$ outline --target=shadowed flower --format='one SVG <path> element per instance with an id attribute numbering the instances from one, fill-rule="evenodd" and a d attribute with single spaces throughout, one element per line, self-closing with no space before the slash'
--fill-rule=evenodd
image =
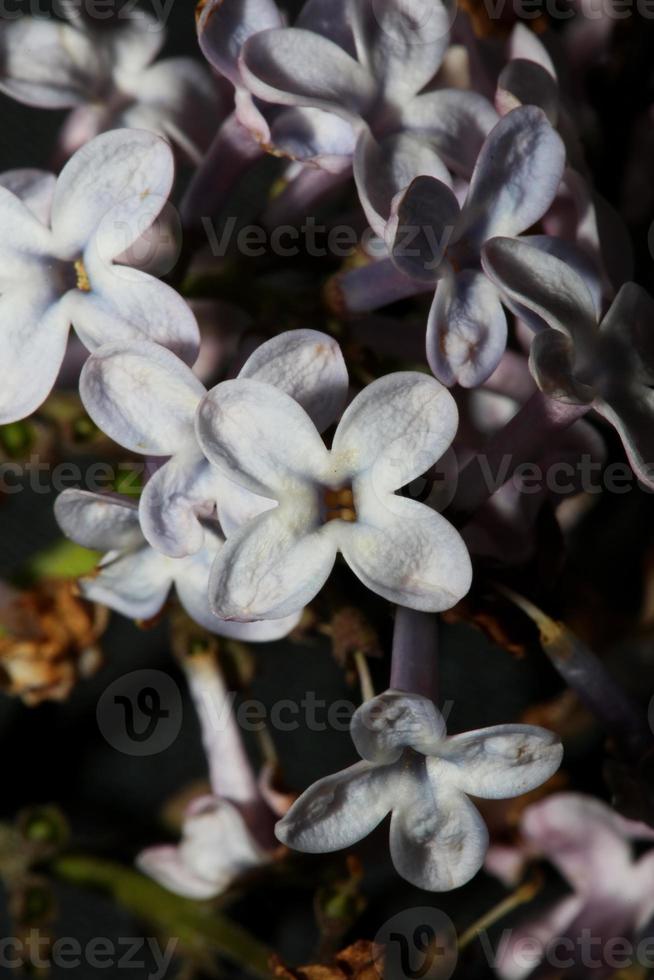
<path id="1" fill-rule="evenodd" d="M 654 828 L 623 818 L 600 800 L 574 793 L 559 793 L 528 807 L 523 813 L 520 829 L 522 841 L 519 847 L 493 846 L 488 853 L 486 868 L 511 886 L 517 883 L 527 860 L 541 857 L 550 860 L 574 891 L 539 916 L 515 927 L 499 948 L 497 969 L 502 980 L 520 980 L 528 976 L 548 976 L 557 971 L 543 963 L 542 972 L 538 969 L 552 943 L 571 960 L 564 976 L 597 980 L 614 975 L 617 966 L 611 963 L 611 941 L 615 942 L 617 955 L 622 956 L 622 945 L 633 941 L 654 916 L 654 850 L 635 860 L 631 841 L 640 839 L 654 841 Z M 579 939 L 585 934 L 592 937 L 592 961 L 585 960 Z M 604 962 L 602 952 L 609 955 Z"/>
<path id="2" fill-rule="evenodd" d="M 583 279 L 561 259 L 536 249 L 526 241 L 498 238 L 486 245 L 483 255 L 483 267 L 509 303 L 525 308 L 541 318 L 548 327 L 537 333 L 531 345 L 529 367 L 539 387 L 549 397 L 571 405 L 585 405 L 601 414 L 618 432 L 634 472 L 645 484 L 654 485 L 654 393 L 651 386 L 654 382 L 654 301 L 644 289 L 630 281 L 623 285 L 606 314 L 600 320 L 592 297 Z"/>
<path id="3" fill-rule="evenodd" d="M 434 891 L 445 891 L 462 886 L 481 869 L 488 844 L 488 829 L 467 795 L 489 799 L 504 799 L 526 793 L 545 782 L 559 767 L 563 751 L 557 736 L 541 728 L 527 725 L 501 725 L 448 737 L 443 717 L 431 701 L 419 695 L 390 690 L 363 704 L 353 715 L 350 734 L 362 760 L 340 773 L 321 779 L 302 794 L 275 828 L 279 840 L 297 850 L 320 854 L 346 848 L 367 836 L 391 812 L 390 847 L 392 861 L 399 874 L 415 886 Z"/>
<path id="4" fill-rule="evenodd" d="M 0 26 L 0 91 L 25 104 L 42 108 L 71 109 L 60 138 L 60 151 L 66 158 L 102 131 L 125 127 L 151 130 L 169 139 L 196 163 L 212 134 L 218 109 L 217 91 L 207 70 L 191 58 L 168 58 L 152 64 L 166 41 L 165 27 L 143 11 L 129 18 L 124 12 L 111 23 L 75 12 L 70 4 L 64 4 L 61 12 L 70 14 L 70 24 L 44 17 L 25 17 L 5 20 Z"/>

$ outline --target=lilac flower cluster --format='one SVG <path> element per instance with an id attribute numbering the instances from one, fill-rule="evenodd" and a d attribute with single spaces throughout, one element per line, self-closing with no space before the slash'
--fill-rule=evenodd
<path id="1" fill-rule="evenodd" d="M 277 824 L 277 839 L 296 850 L 322 852 L 351 847 L 391 813 L 390 849 L 398 873 L 421 888 L 440 892 L 464 885 L 482 867 L 488 847 L 487 827 L 469 797 L 498 800 L 530 792 L 552 777 L 563 759 L 559 737 L 535 725 L 505 724 L 448 737 L 434 698 L 436 618 L 467 596 L 480 555 L 508 564 L 534 547 L 533 529 L 545 494 L 523 500 L 511 477 L 521 461 L 603 456 L 602 439 L 584 416 L 594 412 L 616 430 L 637 479 L 654 487 L 654 300 L 625 274 L 620 220 L 593 187 L 575 118 L 545 43 L 521 23 L 493 46 L 477 40 L 464 17 L 439 0 L 307 0 L 292 27 L 272 0 L 204 0 L 197 13 L 199 45 L 211 69 L 184 58 L 155 60 L 165 37 L 143 16 L 101 29 L 77 12 L 68 22 L 23 18 L 0 25 L 0 91 L 27 105 L 70 110 L 58 140 L 59 176 L 29 168 L 0 174 L 0 423 L 11 423 L 39 412 L 67 363 L 70 327 L 86 350 L 77 391 L 90 420 L 113 442 L 146 460 L 148 478 L 138 499 L 68 489 L 56 500 L 55 515 L 66 537 L 103 555 L 95 571 L 78 583 L 84 596 L 135 620 L 153 619 L 175 597 L 194 623 L 220 637 L 262 644 L 288 635 L 329 580 L 339 555 L 365 588 L 398 608 L 390 689 L 362 703 L 351 724 L 361 762 L 308 788 Z M 168 199 L 179 201 L 174 165 L 188 177 L 180 209 L 183 231 L 193 241 L 203 215 L 215 215 L 253 164 L 268 153 L 283 161 L 283 189 L 269 200 L 276 214 L 306 215 L 327 193 L 347 186 L 375 237 L 375 248 L 346 263 L 326 290 L 333 309 L 398 369 L 363 378 L 327 316 L 306 327 L 276 330 L 259 344 L 242 332 L 238 356 L 213 365 L 211 346 L 221 314 L 208 332 L 198 326 L 199 310 L 179 277 L 163 281 L 133 257 L 147 235 L 165 244 Z M 217 895 L 241 872 L 273 860 L 272 818 L 285 812 L 255 780 L 232 722 L 214 730 L 207 691 L 219 702 L 226 692 L 216 668 L 190 659 L 187 672 L 203 725 L 213 794 L 192 802 L 179 846 L 146 850 L 139 867 L 175 892 L 198 899 Z M 633 833 L 578 798 L 560 796 L 524 817 L 530 844 L 541 843 L 536 821 L 587 812 L 610 835 L 628 880 L 622 838 Z M 437 499 L 415 500 L 403 491 L 444 459 L 453 443 L 457 453 L 446 514 Z M 590 886 L 570 864 L 570 847 L 551 851 L 574 888 L 563 925 L 571 930 L 590 916 Z M 413 340 L 382 306 L 422 294 L 433 295 Z M 475 453 L 483 444 L 488 460 L 511 457 L 499 487 L 484 486 Z M 630 922 L 652 912 L 641 881 L 652 861 L 641 864 Z M 499 972 L 519 976 L 508 947 Z M 498 868 L 502 854 L 492 849 L 487 867 Z"/>

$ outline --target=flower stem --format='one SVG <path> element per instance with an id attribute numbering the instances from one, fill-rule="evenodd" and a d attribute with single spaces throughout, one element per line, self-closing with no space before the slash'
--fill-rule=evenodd
<path id="1" fill-rule="evenodd" d="M 178 941 L 181 947 L 194 951 L 219 954 L 243 969 L 247 975 L 265 980 L 272 976 L 268 965 L 272 952 L 238 925 L 216 912 L 206 903 L 192 901 L 169 892 L 136 871 L 113 862 L 82 855 L 66 855 L 56 859 L 50 867 L 58 878 L 77 885 L 96 887 L 109 892 L 118 903 L 135 915 L 150 923 L 164 934 Z"/>
<path id="2" fill-rule="evenodd" d="M 535 875 L 524 883 L 511 894 L 488 911 L 463 932 L 458 939 L 458 949 L 460 953 L 483 932 L 520 905 L 532 900 L 542 887 L 543 881 L 541 875 Z"/>
<path id="3" fill-rule="evenodd" d="M 420 694 L 436 702 L 438 694 L 438 623 L 436 615 L 398 606 L 396 612 L 393 637 L 390 685 L 391 689 Z"/>
<path id="4" fill-rule="evenodd" d="M 520 466 L 527 463 L 539 463 L 553 437 L 562 432 L 587 413 L 592 405 L 565 404 L 537 390 L 508 423 L 498 432 L 492 436 L 482 452 L 474 456 L 460 471 L 457 490 L 448 514 L 460 527 L 502 486 L 512 477 Z"/>

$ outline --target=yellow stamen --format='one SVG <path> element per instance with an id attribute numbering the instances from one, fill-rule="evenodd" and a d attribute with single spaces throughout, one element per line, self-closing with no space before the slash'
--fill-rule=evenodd
<path id="1" fill-rule="evenodd" d="M 77 279 L 76 285 L 79 290 L 85 292 L 91 292 L 91 287 L 87 272 L 84 265 L 83 261 L 80 259 L 74 262 L 74 267 Z"/>
<path id="2" fill-rule="evenodd" d="M 357 518 L 354 502 L 353 492 L 350 488 L 338 490 L 326 490 L 324 494 L 326 509 L 325 521 L 338 520 L 342 520 L 348 522 L 355 522 Z"/>

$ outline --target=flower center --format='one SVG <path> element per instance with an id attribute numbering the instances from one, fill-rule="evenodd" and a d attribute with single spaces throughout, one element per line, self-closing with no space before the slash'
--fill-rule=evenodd
<path id="1" fill-rule="evenodd" d="M 325 516 L 324 521 L 341 520 L 349 522 L 354 522 L 357 518 L 354 502 L 353 492 L 351 488 L 344 488 L 339 490 L 325 489 L 324 494 Z"/>
<path id="2" fill-rule="evenodd" d="M 80 291 L 87 292 L 91 292 L 91 286 L 86 269 L 82 260 L 80 258 L 74 262 L 74 267 L 76 278 L 76 286 Z"/>

